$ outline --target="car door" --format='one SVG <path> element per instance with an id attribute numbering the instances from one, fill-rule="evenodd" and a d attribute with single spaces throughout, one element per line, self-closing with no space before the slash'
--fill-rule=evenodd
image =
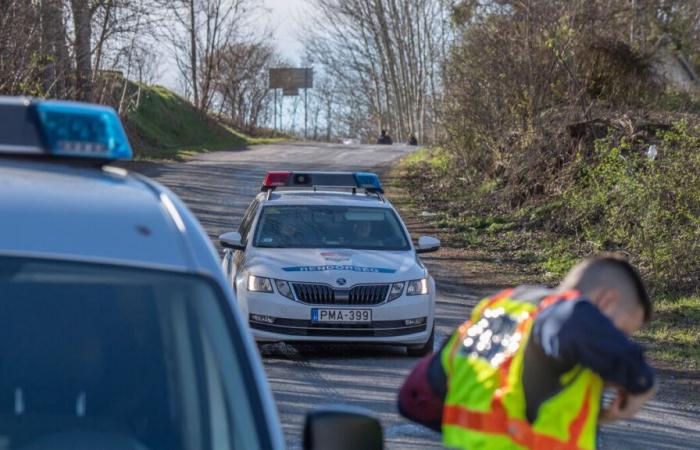
<path id="1" fill-rule="evenodd" d="M 235 291 L 235 281 L 236 275 L 243 264 L 245 257 L 245 252 L 231 249 L 225 249 L 223 265 L 226 274 L 227 274 L 232 285 Z M 248 207 L 239 226 L 238 231 L 241 236 L 241 242 L 246 245 L 249 237 L 249 236 L 259 205 L 258 199 L 255 199 Z"/>

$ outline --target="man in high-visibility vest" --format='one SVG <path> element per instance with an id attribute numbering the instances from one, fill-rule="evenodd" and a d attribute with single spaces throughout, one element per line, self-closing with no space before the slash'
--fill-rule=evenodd
<path id="1" fill-rule="evenodd" d="M 407 418 L 442 432 L 445 447 L 465 449 L 548 449 L 596 449 L 598 423 L 633 417 L 655 391 L 654 372 L 644 359 L 642 349 L 628 338 L 651 317 L 651 303 L 638 272 L 628 263 L 615 256 L 603 256 L 585 261 L 574 267 L 557 289 L 523 286 L 503 291 L 479 303 L 468 320 L 453 334 L 440 351 L 421 360 L 406 379 L 399 394 L 399 411 Z M 601 406 L 604 387 L 614 388 L 616 394 L 609 404 Z"/>

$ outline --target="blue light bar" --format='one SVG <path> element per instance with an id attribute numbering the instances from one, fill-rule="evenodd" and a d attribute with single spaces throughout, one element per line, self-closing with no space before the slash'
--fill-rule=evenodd
<path id="1" fill-rule="evenodd" d="M 62 101 L 41 101 L 36 103 L 36 109 L 39 120 L 39 125 L 49 152 L 53 155 L 105 159 L 131 159 L 133 153 L 127 137 L 118 115 L 113 108 L 105 106 L 74 102 Z"/>
<path id="2" fill-rule="evenodd" d="M 354 174 L 357 186 L 371 191 L 383 193 L 383 191 L 379 177 L 373 173 L 362 172 L 358 172 Z"/>

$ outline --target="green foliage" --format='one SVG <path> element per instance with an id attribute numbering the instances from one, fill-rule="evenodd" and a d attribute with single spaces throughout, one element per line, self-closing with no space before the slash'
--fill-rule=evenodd
<path id="1" fill-rule="evenodd" d="M 570 239 L 562 239 L 552 242 L 545 248 L 543 258 L 541 264 L 542 268 L 545 269 L 550 278 L 555 279 L 560 279 L 577 263 L 579 259 L 575 254 L 576 244 Z"/>
<path id="2" fill-rule="evenodd" d="M 129 87 L 134 91 L 140 87 L 141 91 L 139 107 L 128 114 L 125 122 L 136 153 L 137 158 L 162 158 L 179 159 L 198 153 L 216 150 L 237 149 L 252 144 L 275 141 L 267 139 L 252 139 L 197 110 L 190 102 L 165 88 L 160 86 L 133 85 Z"/>
<path id="3" fill-rule="evenodd" d="M 700 128 L 689 129 L 685 123 L 678 123 L 670 131 L 661 133 L 657 147 L 657 157 L 653 160 L 646 155 L 647 145 L 634 145 L 625 140 L 612 137 L 596 141 L 593 159 L 581 158 L 573 165 L 574 181 L 563 194 L 566 226 L 594 251 L 620 251 L 628 253 L 648 276 L 655 286 L 668 291 L 683 291 L 699 289 L 700 253 Z"/>

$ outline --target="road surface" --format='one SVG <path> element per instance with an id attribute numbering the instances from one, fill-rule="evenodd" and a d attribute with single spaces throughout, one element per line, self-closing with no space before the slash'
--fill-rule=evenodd
<path id="1" fill-rule="evenodd" d="M 283 344 L 263 346 L 262 353 L 269 381 L 277 403 L 289 449 L 299 449 L 304 413 L 320 405 L 342 403 L 364 407 L 374 411 L 382 420 L 388 449 L 440 449 L 439 435 L 401 419 L 396 412 L 396 392 L 401 382 L 417 359 L 403 355 L 403 350 L 390 347 L 358 347 L 329 346 L 297 348 Z M 380 170 L 414 148 L 403 146 L 354 146 L 300 143 L 256 146 L 243 150 L 199 155 L 186 163 L 136 163 L 132 168 L 152 177 L 170 188 L 182 198 L 196 215 L 214 242 L 221 233 L 236 229 L 246 207 L 259 190 L 264 173 L 269 170 L 342 170 L 355 171 Z M 603 449 L 685 449 L 700 448 L 700 411 L 698 398 L 678 400 L 668 391 L 673 389 L 673 380 L 664 380 L 660 393 L 636 421 L 622 423 L 605 429 L 602 438 Z M 438 277 L 437 336 L 436 345 L 445 338 L 484 293 L 458 286 L 459 274 L 440 273 Z M 439 265 L 439 257 L 428 255 L 423 259 L 434 273 L 445 272 Z M 665 396 L 675 400 L 664 401 Z"/>

